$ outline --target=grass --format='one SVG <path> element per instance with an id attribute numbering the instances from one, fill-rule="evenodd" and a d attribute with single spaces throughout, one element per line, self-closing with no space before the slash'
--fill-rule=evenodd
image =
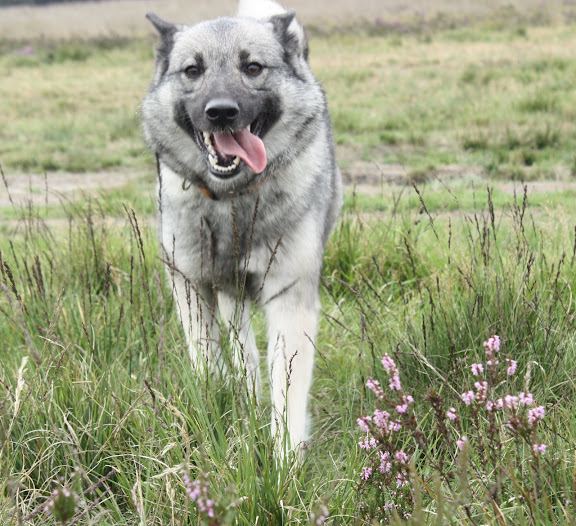
<path id="1" fill-rule="evenodd" d="M 326 36 L 316 27 L 312 41 L 313 66 L 328 92 L 341 159 L 346 169 L 358 161 L 403 164 L 414 187 L 384 184 L 377 190 L 347 192 L 343 215 L 327 246 L 322 283 L 322 317 L 311 402 L 312 437 L 303 466 L 275 462 L 268 424 L 270 407 L 267 395 L 255 401 L 243 388 L 243 381 L 205 377 L 192 370 L 159 255 L 154 223 L 153 160 L 140 143 L 136 109 L 151 75 L 153 42 L 149 39 L 104 38 L 98 41 L 43 42 L 31 56 L 14 55 L 15 42 L 2 41 L 0 98 L 2 162 L 5 173 L 38 172 L 140 171 L 144 176 L 131 184 L 55 204 L 0 207 L 0 523 L 12 526 L 72 524 L 99 526 L 231 524 L 360 524 L 575 525 L 576 347 L 573 289 L 576 281 L 576 238 L 573 190 L 529 194 L 509 180 L 546 179 L 569 181 L 574 171 L 573 33 L 570 26 L 534 23 L 508 24 L 491 18 L 453 28 L 446 18 L 430 29 L 370 28 Z M 518 362 L 518 374 L 493 388 L 507 394 L 530 391 L 546 411 L 537 439 L 549 448 L 537 462 L 526 439 L 509 433 L 503 421 L 494 443 L 499 456 L 478 448 L 487 419 L 462 407 L 461 394 L 472 387 L 470 364 L 483 360 L 482 342 L 497 332 L 507 353 Z M 393 484 L 376 489 L 359 477 L 367 461 L 357 420 L 381 403 L 365 383 L 371 376 L 388 385 L 380 360 L 385 352 L 395 357 L 405 390 L 416 399 L 410 411 L 419 425 L 398 436 L 392 447 L 410 452 L 410 492 L 399 497 Z M 210 521 L 186 495 L 186 470 L 192 479 L 205 480 L 219 515 Z M 479 169 L 467 179 L 441 180 L 433 176 L 434 169 L 453 164 Z M 434 407 L 458 407 L 461 427 L 449 425 L 441 433 Z M 44 507 L 62 497 L 61 485 L 77 492 L 70 509 L 47 516 Z M 413 517 L 396 517 L 382 510 L 392 497 L 401 500 Z M 264 319 L 257 311 L 254 320 L 259 346 L 264 350 Z M 470 449 L 461 456 L 455 442 L 462 431 L 470 435 Z M 421 432 L 430 442 L 416 442 Z"/>
<path id="2" fill-rule="evenodd" d="M 572 146 L 576 138 L 574 111 L 576 100 L 570 79 L 576 74 L 574 62 L 569 52 L 575 44 L 571 25 L 522 26 L 509 14 L 510 25 L 490 25 L 492 19 L 448 29 L 432 25 L 425 34 L 415 25 L 409 32 L 377 31 L 312 33 L 312 65 L 328 94 L 340 160 L 346 169 L 359 161 L 402 164 L 410 171 L 426 178 L 433 169 L 448 165 L 467 166 L 496 179 L 567 179 L 574 175 L 575 159 Z M 0 46 L 0 66 L 5 73 L 0 92 L 2 156 L 4 168 L 13 173 L 53 171 L 86 172 L 109 170 L 149 171 L 152 161 L 142 144 L 138 121 L 138 106 L 152 74 L 154 38 L 130 39 L 118 36 L 85 41 L 30 41 L 31 53 L 14 53 L 27 42 L 4 41 Z"/>
<path id="3" fill-rule="evenodd" d="M 60 476 L 68 483 L 77 467 L 80 471 L 79 488 L 85 502 L 78 524 L 198 524 L 197 508 L 186 498 L 180 468 L 188 465 L 193 478 L 208 472 L 211 496 L 232 524 L 308 524 L 312 515 L 327 506 L 330 524 L 368 524 L 369 516 L 361 505 L 359 474 L 364 463 L 356 420 L 375 403 L 363 385 L 367 377 L 379 375 L 379 356 L 391 352 L 410 374 L 402 382 L 418 398 L 437 388 L 451 405 L 469 384 L 468 362 L 478 355 L 482 340 L 497 331 L 521 369 L 513 388 L 530 389 L 547 410 L 542 441 L 550 446 L 546 458 L 556 470 L 539 482 L 538 494 L 528 498 L 531 481 L 508 490 L 511 499 L 521 499 L 503 515 L 510 524 L 571 524 L 572 504 L 564 503 L 575 487 L 572 445 L 575 439 L 573 370 L 576 352 L 572 298 L 574 278 L 574 216 L 570 207 L 533 207 L 520 190 L 516 198 L 478 189 L 471 207 L 469 198 L 447 185 L 444 197 L 457 203 L 448 211 L 435 207 L 427 188 L 406 189 L 397 199 L 397 207 L 378 219 L 367 215 L 359 202 L 351 201 L 328 246 L 323 279 L 323 313 L 311 406 L 314 430 L 304 466 L 277 465 L 272 459 L 273 444 L 267 427 L 269 407 L 265 397 L 257 403 L 233 383 L 197 376 L 189 366 L 185 345 L 163 276 L 153 228 L 126 205 L 123 228 L 107 223 L 108 206 L 97 199 L 83 206 L 66 206 L 67 228 L 54 231 L 43 226 L 41 209 L 20 210 L 21 235 L 0 240 L 1 266 L 0 339 L 3 343 L 0 414 L 0 517 L 4 524 L 58 524 L 41 511 Z M 437 492 L 425 495 L 415 509 L 424 524 L 433 524 L 443 494 L 443 520 L 452 524 L 502 524 L 482 490 L 467 497 L 458 489 L 441 485 Z M 422 492 L 440 473 L 422 461 L 416 467 Z M 543 498 L 566 507 L 566 517 L 555 503 L 551 513 L 538 510 Z M 432 426 L 426 406 L 420 408 L 422 431 Z M 472 450 L 471 463 L 482 466 L 482 455 Z M 255 319 L 261 344 L 263 320 Z M 469 519 L 464 504 L 476 510 Z"/>
<path id="4" fill-rule="evenodd" d="M 575 133 L 569 121 L 572 114 L 572 93 L 568 93 L 563 68 L 574 66 L 557 47 L 558 55 L 548 46 L 538 51 L 534 46 L 550 40 L 561 45 L 563 30 L 556 28 L 529 29 L 526 36 L 503 32 L 499 41 L 491 40 L 492 33 L 484 33 L 484 38 L 455 43 L 451 32 L 434 35 L 430 42 L 406 36 L 400 41 L 379 37 L 361 41 L 349 35 L 342 43 L 337 39 L 316 43 L 315 51 L 331 49 L 344 71 L 323 59 L 319 60 L 318 76 L 324 81 L 329 95 L 338 144 L 353 146 L 366 159 L 376 159 L 413 166 L 418 163 L 437 167 L 447 164 L 461 164 L 482 167 L 495 177 L 529 179 L 552 175 L 563 166 L 567 174 L 571 172 L 571 154 L 566 150 Z M 542 75 L 540 51 L 552 59 L 550 67 Z"/>

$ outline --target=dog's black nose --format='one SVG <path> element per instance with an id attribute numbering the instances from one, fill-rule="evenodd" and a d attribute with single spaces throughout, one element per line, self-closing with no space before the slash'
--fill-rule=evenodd
<path id="1" fill-rule="evenodd" d="M 230 124 L 239 116 L 239 107 L 237 103 L 231 99 L 217 98 L 219 99 L 214 99 L 208 102 L 205 108 L 205 113 L 208 119 L 214 123 L 223 126 Z"/>

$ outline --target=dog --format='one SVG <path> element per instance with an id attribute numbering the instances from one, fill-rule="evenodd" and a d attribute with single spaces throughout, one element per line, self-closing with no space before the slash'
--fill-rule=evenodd
<path id="1" fill-rule="evenodd" d="M 153 80 L 140 108 L 144 141 L 157 158 L 160 239 L 177 309 L 187 338 L 192 364 L 209 372 L 229 370 L 229 363 L 243 372 L 256 393 L 261 389 L 260 362 L 250 318 L 250 303 L 259 304 L 265 313 L 268 330 L 268 363 L 272 408 L 271 431 L 278 446 L 301 455 L 307 441 L 308 398 L 312 377 L 320 305 L 319 284 L 325 244 L 338 218 L 342 201 L 342 181 L 335 159 L 333 135 L 325 95 L 309 67 L 307 38 L 293 11 L 287 11 L 273 0 L 241 0 L 237 16 L 220 18 L 191 25 L 172 24 L 151 13 L 146 15 L 160 35 Z M 230 332 L 233 360 L 227 360 L 221 346 L 219 316 Z"/>

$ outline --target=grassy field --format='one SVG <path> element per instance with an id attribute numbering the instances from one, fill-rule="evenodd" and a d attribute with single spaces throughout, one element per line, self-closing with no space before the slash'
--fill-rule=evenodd
<path id="1" fill-rule="evenodd" d="M 329 96 L 341 163 L 347 176 L 360 184 L 348 187 L 343 215 L 328 245 L 322 283 L 322 316 L 311 404 L 312 434 L 304 465 L 275 462 L 269 427 L 269 400 L 243 392 L 241 381 L 204 377 L 192 371 L 162 269 L 155 233 L 154 163 L 139 139 L 138 105 L 151 75 L 153 39 L 114 36 L 87 41 L 1 41 L 0 46 L 0 152 L 3 173 L 0 190 L 0 519 L 2 525 L 286 525 L 291 524 L 576 525 L 576 316 L 575 114 L 573 26 L 518 11 L 453 26 L 446 18 L 426 27 L 412 20 L 405 28 L 370 25 L 326 35 L 319 24 L 312 32 L 313 65 Z M 265 349 L 263 317 L 257 312 L 254 318 L 260 348 Z M 482 344 L 495 334 L 501 337 L 501 349 L 487 351 Z M 387 178 L 391 166 L 399 167 L 399 178 Z M 199 486 L 201 498 L 188 497 Z M 115 184 L 106 189 L 106 173 Z"/>
<path id="2" fill-rule="evenodd" d="M 570 52 L 576 45 L 573 29 L 569 26 L 527 27 L 523 25 L 492 28 L 474 25 L 451 30 L 426 33 L 391 33 L 385 29 L 375 34 L 347 33 L 312 39 L 312 63 L 327 91 L 336 131 L 340 162 L 345 169 L 359 164 L 396 163 L 418 180 L 441 166 L 454 165 L 492 176 L 523 180 L 543 178 L 564 180 L 574 173 L 576 162 L 572 146 L 576 135 L 575 115 L 576 97 L 572 81 L 576 68 Z M 23 49 L 23 42 L 3 41 L 0 65 L 3 73 L 0 95 L 2 162 L 8 173 L 53 172 L 89 172 L 114 169 L 148 172 L 153 164 L 143 147 L 138 126 L 138 105 L 151 76 L 153 39 L 134 40 L 118 37 L 95 41 L 59 43 L 42 42 Z"/>

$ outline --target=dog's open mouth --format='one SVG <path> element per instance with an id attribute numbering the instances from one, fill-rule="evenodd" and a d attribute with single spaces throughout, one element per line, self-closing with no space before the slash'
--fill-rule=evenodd
<path id="1" fill-rule="evenodd" d="M 206 155 L 211 172 L 218 177 L 227 178 L 237 174 L 243 161 L 256 175 L 263 172 L 266 167 L 267 162 L 265 146 L 258 134 L 257 126 L 253 125 L 234 132 L 196 132 L 196 138 L 197 142 Z M 250 130 L 254 129 L 255 134 Z"/>

